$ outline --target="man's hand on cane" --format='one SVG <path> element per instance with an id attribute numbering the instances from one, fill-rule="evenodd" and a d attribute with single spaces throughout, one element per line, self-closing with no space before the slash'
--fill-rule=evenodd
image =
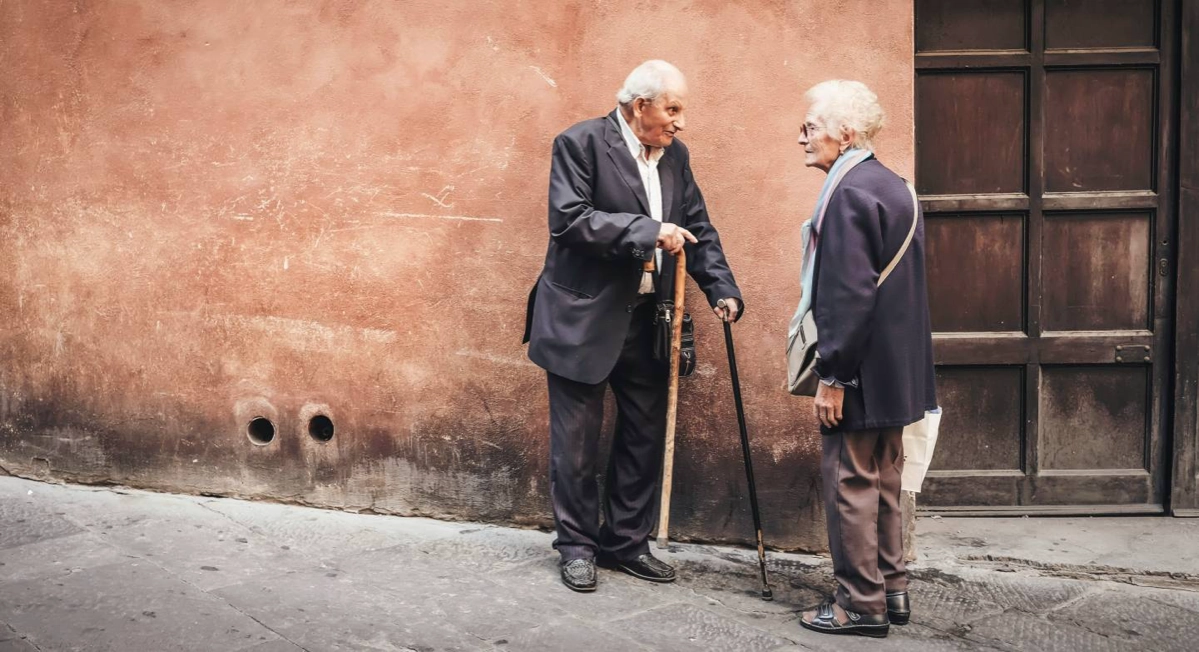
<path id="1" fill-rule="evenodd" d="M 694 235 L 687 230 L 670 223 L 662 223 L 656 246 L 673 255 L 677 255 L 683 248 L 686 242 L 697 244 L 698 242 Z M 735 322 L 739 313 L 740 305 L 737 299 L 730 297 L 719 300 L 713 309 L 715 313 L 722 321 Z"/>
<path id="2" fill-rule="evenodd" d="M 740 307 L 738 300 L 732 297 L 722 299 L 718 300 L 716 305 L 713 309 L 716 315 L 723 321 L 732 323 L 736 321 Z"/>
<path id="3" fill-rule="evenodd" d="M 656 246 L 673 255 L 677 255 L 683 248 L 686 242 L 697 244 L 698 242 L 694 235 L 685 229 L 671 223 L 662 223 L 658 237 Z"/>

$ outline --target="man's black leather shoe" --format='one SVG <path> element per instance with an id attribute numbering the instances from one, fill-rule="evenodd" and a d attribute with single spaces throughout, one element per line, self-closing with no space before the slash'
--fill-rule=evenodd
<path id="1" fill-rule="evenodd" d="M 857 635 L 878 638 L 885 638 L 889 632 L 889 623 L 887 614 L 868 615 L 845 610 L 848 620 L 845 624 L 838 623 L 832 603 L 824 603 L 818 607 L 814 621 L 810 623 L 801 617 L 800 623 L 802 627 L 816 632 L 843 635 Z"/>
<path id="2" fill-rule="evenodd" d="M 909 623 L 911 610 L 909 596 L 907 591 L 899 591 L 886 593 L 886 599 L 887 613 L 891 624 L 900 625 L 905 625 Z"/>
<path id="3" fill-rule="evenodd" d="M 563 583 L 569 588 L 578 592 L 592 592 L 596 590 L 597 580 L 594 560 L 587 558 L 579 558 L 560 563 L 560 572 Z"/>
<path id="4" fill-rule="evenodd" d="M 667 583 L 675 581 L 676 573 L 673 567 L 654 557 L 649 552 L 632 559 L 622 561 L 606 558 L 601 560 L 601 565 L 610 568 L 614 568 L 641 579 L 658 583 Z"/>

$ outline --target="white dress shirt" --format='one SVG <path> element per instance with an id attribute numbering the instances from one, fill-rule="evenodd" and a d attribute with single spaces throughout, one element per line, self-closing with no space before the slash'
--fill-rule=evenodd
<path id="1" fill-rule="evenodd" d="M 616 112 L 622 135 L 631 154 L 637 164 L 646 193 L 651 218 L 660 223 L 663 219 L 663 202 L 658 165 L 661 158 L 664 154 L 664 149 L 659 147 L 648 147 L 641 143 L 623 116 L 619 106 Z M 639 292 L 644 295 L 654 292 L 652 272 L 644 272 Z M 655 249 L 657 269 L 661 270 L 662 253 L 660 249 Z"/>

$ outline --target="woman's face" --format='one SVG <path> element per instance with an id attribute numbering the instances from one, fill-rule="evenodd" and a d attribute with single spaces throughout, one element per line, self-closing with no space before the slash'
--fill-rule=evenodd
<path id="1" fill-rule="evenodd" d="M 843 151 L 840 139 L 836 139 L 831 136 L 824 122 L 810 114 L 805 118 L 798 141 L 805 151 L 805 165 L 809 167 L 815 167 L 827 173 Z"/>

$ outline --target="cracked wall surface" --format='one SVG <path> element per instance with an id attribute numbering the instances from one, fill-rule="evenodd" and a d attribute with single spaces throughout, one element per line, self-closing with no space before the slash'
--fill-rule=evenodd
<path id="1" fill-rule="evenodd" d="M 749 304 L 735 331 L 768 543 L 812 550 L 825 545 L 818 486 L 819 436 L 807 402 L 782 392 L 784 329 L 798 299 L 799 225 L 809 211 L 823 175 L 804 168 L 796 140 L 806 87 L 831 77 L 859 78 L 877 90 L 890 117 L 878 148 L 881 160 L 910 177 L 913 159 L 911 3 L 888 0 L 615 3 L 524 1 L 504 3 L 359 1 L 226 3 L 8 0 L 0 9 L 0 307 L 7 316 L 0 333 L 0 466 L 18 475 L 280 500 L 319 506 L 548 526 L 545 378 L 520 347 L 526 293 L 539 271 L 546 241 L 545 197 L 550 139 L 572 123 L 608 112 L 626 72 L 647 57 L 669 58 L 690 77 L 687 141 L 696 176 Z M 681 386 L 672 527 L 674 537 L 745 541 L 753 537 L 720 325 L 698 306 L 699 370 Z M 271 420 L 275 436 L 266 446 L 251 443 L 246 427 L 256 416 Z M 308 429 L 314 415 L 333 420 L 332 439 L 320 442 Z M 854 39 L 817 38 L 852 28 Z"/>

